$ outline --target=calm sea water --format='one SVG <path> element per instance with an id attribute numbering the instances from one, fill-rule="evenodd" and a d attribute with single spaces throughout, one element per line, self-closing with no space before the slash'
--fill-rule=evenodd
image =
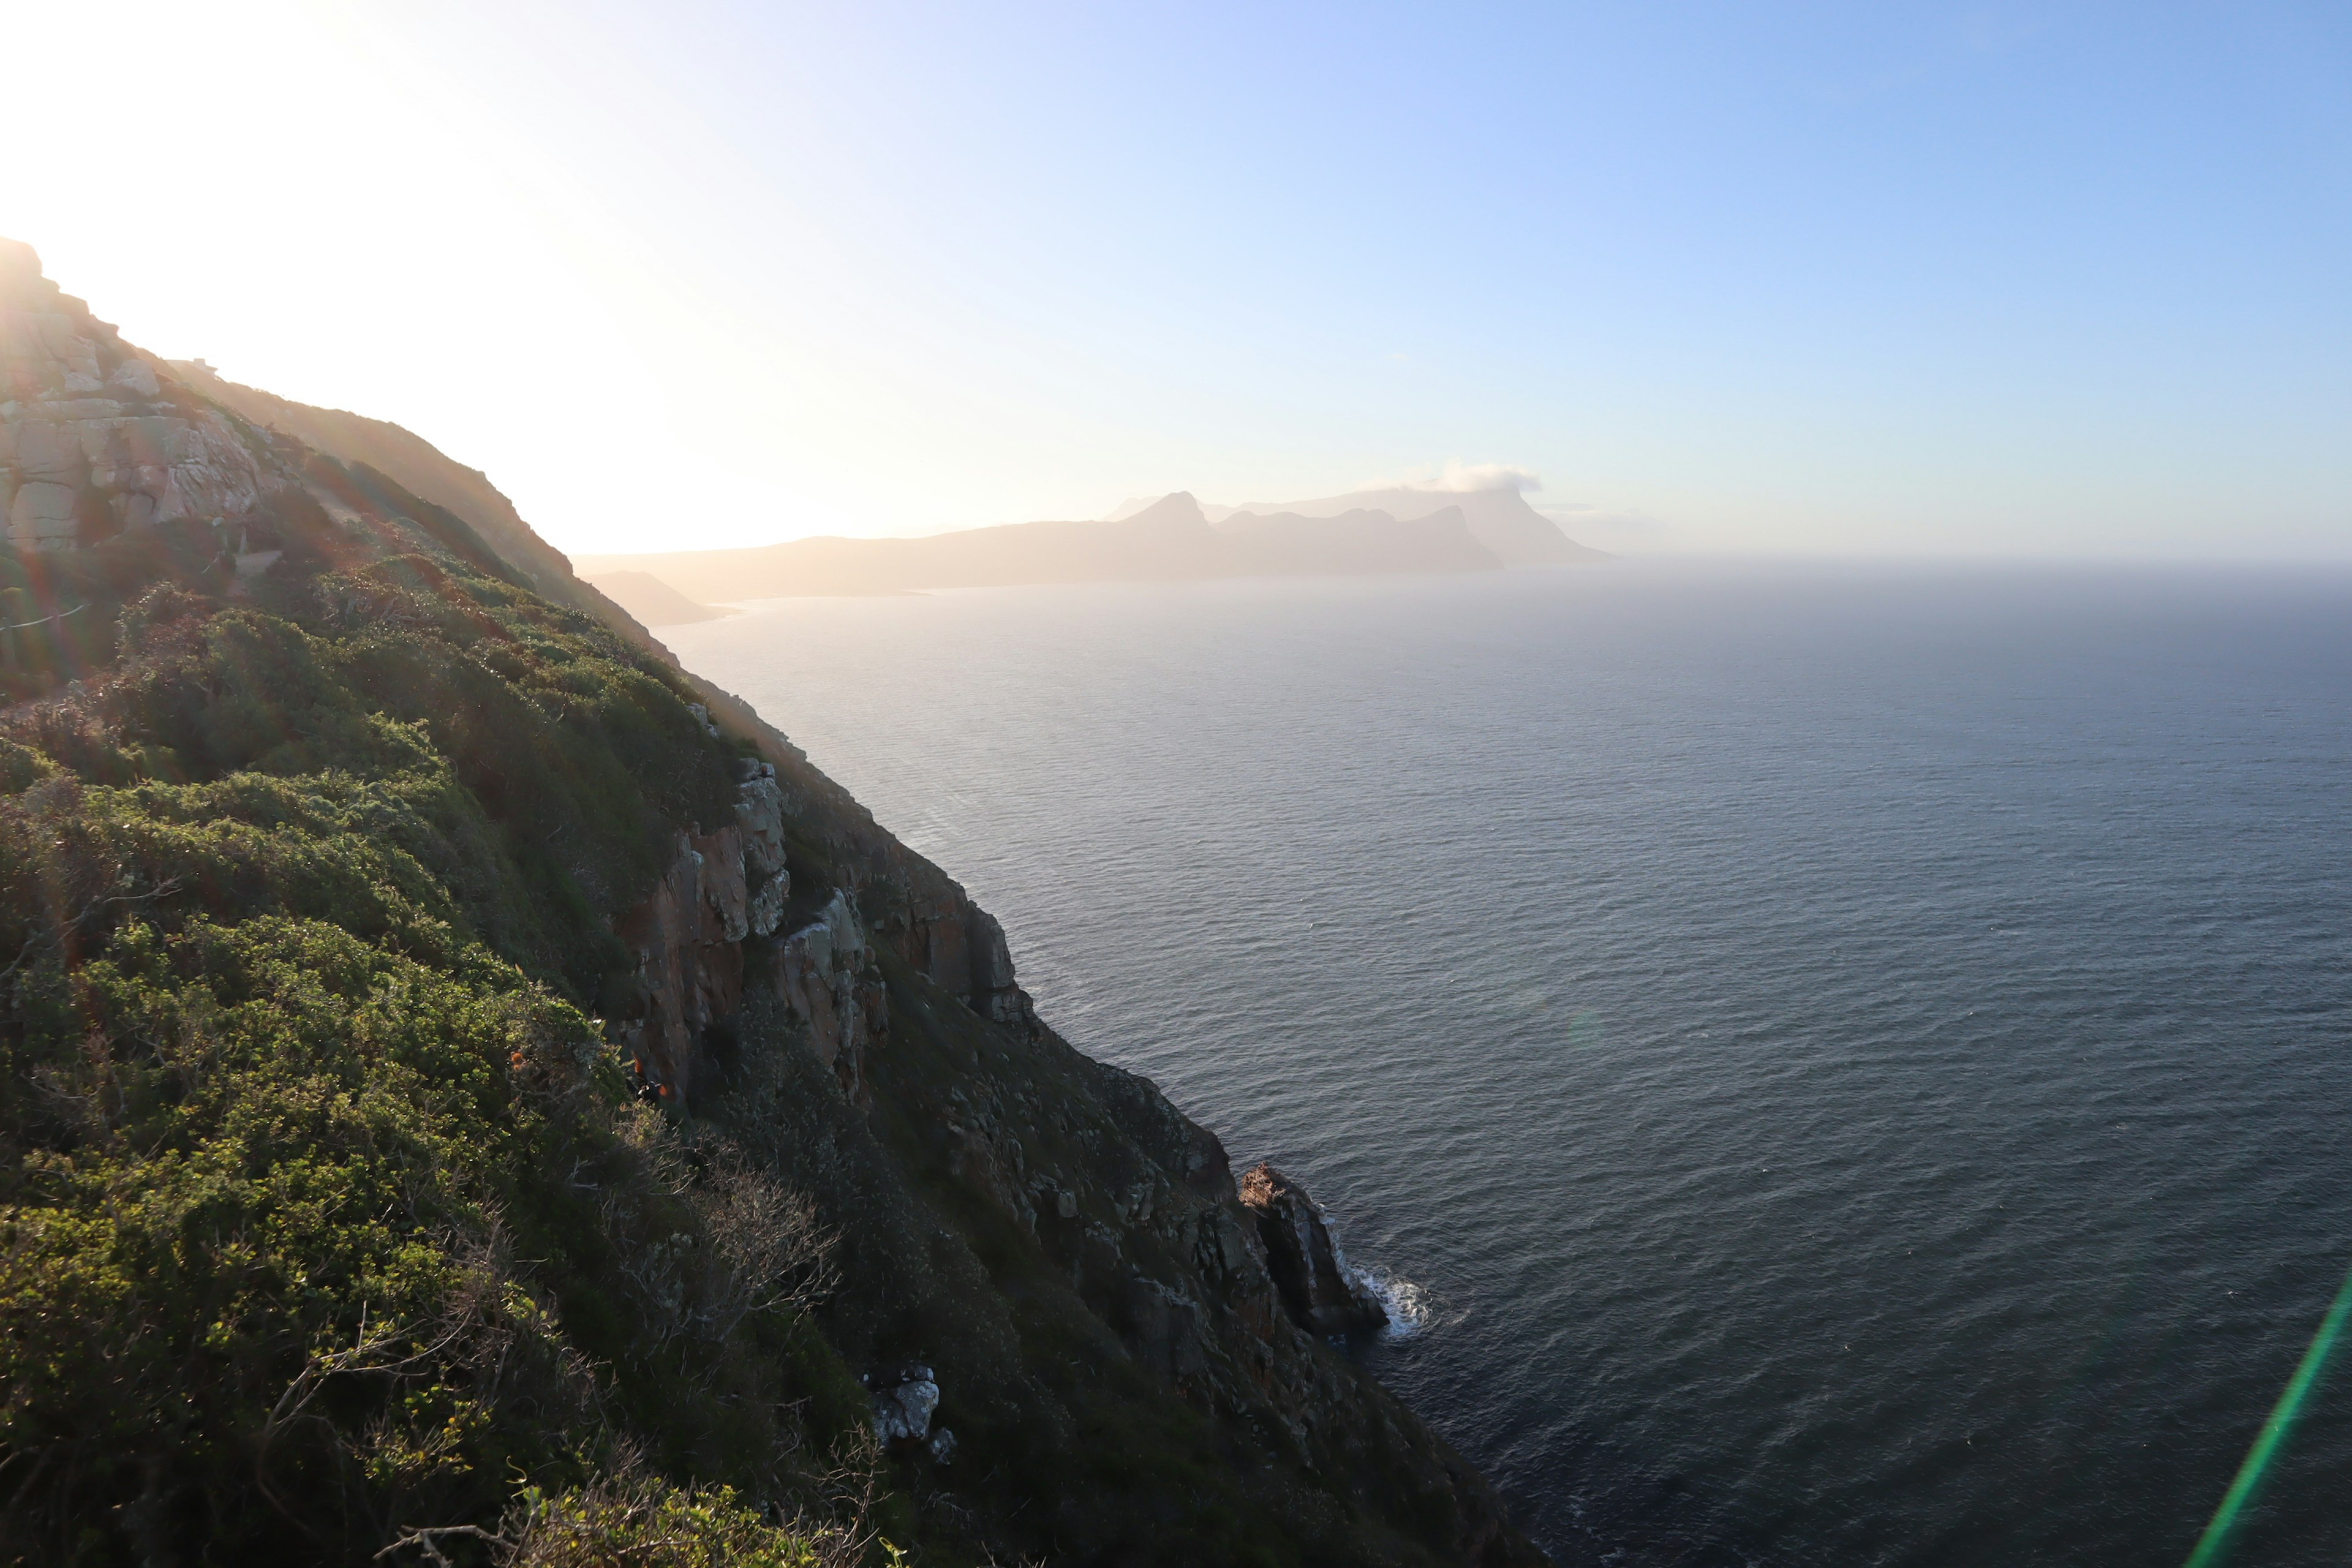
<path id="1" fill-rule="evenodd" d="M 1270 1154 L 1336 1212 L 1351 1253 L 1425 1293 L 1420 1331 L 1370 1349 L 1382 1374 L 1500 1483 L 1531 1532 L 1568 1560 L 1652 1563 L 2138 1564 L 2183 1558 L 2306 1345 L 2352 1256 L 2352 584 L 2347 573 L 1625 564 L 1452 579 L 1061 588 L 768 604 L 737 619 L 666 633 L 688 664 L 741 693 L 1003 919 L 1041 1009 L 1082 1048 L 1151 1076 L 1244 1160 Z M 2310 1407 L 2233 1561 L 2294 1565 L 2352 1561 L 2352 1367 Z"/>

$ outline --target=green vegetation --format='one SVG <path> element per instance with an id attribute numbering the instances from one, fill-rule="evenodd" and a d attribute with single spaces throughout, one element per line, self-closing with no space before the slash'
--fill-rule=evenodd
<path id="1" fill-rule="evenodd" d="M 854 1384 L 808 1317 L 825 1271 L 824 1240 L 809 1210 L 709 1127 L 688 1128 L 635 1100 L 601 1019 L 632 1001 L 611 921 L 652 884 L 677 825 L 725 819 L 738 758 L 694 714 L 675 674 L 586 619 L 519 590 L 443 520 L 411 549 L 364 560 L 305 515 L 283 519 L 289 569 L 241 588 L 198 537 L 161 537 L 37 574 L 12 559 L 0 602 L 89 606 L 58 624 L 5 634 L 13 706 L 0 721 L 0 1562 L 362 1562 L 404 1537 L 406 1561 L 812 1563 L 864 1560 L 872 1466 Z"/>
<path id="2" fill-rule="evenodd" d="M 601 620 L 536 595 L 459 521 L 367 471 L 280 444 L 301 475 L 236 533 L 172 524 L 30 560 L 0 550 L 0 1564 L 238 1563 L 973 1565 L 1012 1560 L 1324 1565 L 1529 1561 L 1460 1463 L 1325 1345 L 1293 1335 L 1262 1272 L 1249 1270 L 1222 1152 L 1149 1089 L 1025 1022 L 992 1022 L 960 990 L 974 916 L 958 890 L 748 716 Z M 682 834 L 731 826 L 753 756 L 774 765 L 791 882 L 784 933 L 856 889 L 864 955 L 825 980 L 864 1031 L 855 1063 L 823 1048 L 780 984 L 811 949 L 672 931 Z M 642 1036 L 656 984 L 724 988 L 693 1048 L 692 1109 L 648 1099 L 615 1044 Z M 931 1367 L 947 1444 L 877 1451 L 866 1384 Z M 691 920 L 749 890 L 719 878 Z"/>

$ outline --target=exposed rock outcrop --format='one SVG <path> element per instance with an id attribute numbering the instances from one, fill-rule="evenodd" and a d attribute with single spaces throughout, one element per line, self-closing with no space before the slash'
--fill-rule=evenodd
<path id="1" fill-rule="evenodd" d="M 614 924 L 615 934 L 634 952 L 642 1016 L 620 1025 L 621 1040 L 643 1081 L 660 1097 L 688 1104 L 698 1045 L 709 1027 L 740 1010 L 743 976 L 742 940 L 750 931 L 740 832 L 731 825 L 710 836 L 679 832 L 667 869 L 650 894 Z"/>
<path id="2" fill-rule="evenodd" d="M 186 520 L 226 529 L 250 519 L 267 494 L 287 485 L 289 476 L 216 408 L 157 372 L 156 363 L 122 342 L 115 329 L 43 277 L 36 253 L 17 241 L 0 240 L 0 513 L 6 517 L 9 541 L 21 552 L 46 552 L 74 549 L 124 531 Z"/>
<path id="3" fill-rule="evenodd" d="M 917 1365 L 874 1394 L 871 1399 L 875 1436 L 882 1445 L 923 1440 L 930 1437 L 932 1418 L 941 1394 L 930 1367 Z"/>
<path id="4" fill-rule="evenodd" d="M 869 1045 L 888 1027 L 887 993 L 872 959 L 863 924 L 846 894 L 836 890 L 819 918 L 780 942 L 775 956 L 776 992 L 790 1012 L 788 1016 L 805 1028 L 808 1047 L 833 1074 L 854 1103 L 868 1103 L 865 1064 Z"/>
<path id="5" fill-rule="evenodd" d="M 1039 1020 L 1017 983 L 1001 927 L 952 882 L 878 830 L 771 731 L 761 729 L 770 765 L 751 768 L 728 828 L 683 840 L 667 875 L 622 928 L 646 944 L 648 1072 L 681 1100 L 713 1066 L 696 1044 L 734 1001 L 738 1062 L 727 1100 L 695 1089 L 696 1103 L 726 1119 L 765 1106 L 753 1130 L 859 1248 L 862 1284 L 846 1289 L 836 1328 L 868 1362 L 919 1354 L 926 1362 L 871 1394 L 876 1432 L 894 1449 L 943 1466 L 954 1440 L 933 1441 L 940 1390 L 950 1373 L 981 1426 L 1079 1419 L 1047 1415 L 1011 1343 L 988 1351 L 994 1312 L 977 1256 L 1011 1258 L 1032 1247 L 1056 1271 L 1109 1353 L 1225 1430 L 1246 1434 L 1368 1511 L 1390 1510 L 1403 1487 L 1441 1530 L 1443 1561 L 1531 1565 L 1542 1558 L 1510 1530 L 1492 1487 L 1323 1339 L 1385 1321 L 1379 1300 L 1351 1273 L 1319 1205 L 1267 1165 L 1236 1181 L 1224 1148 L 1143 1079 L 1082 1057 Z M 787 876 L 787 829 L 829 847 L 837 884 L 814 915 L 763 942 L 741 909 L 746 882 Z M 978 1202 L 978 1214 L 949 1229 L 908 1203 L 892 1172 L 928 1167 Z M 1053 1531 L 1088 1541 L 1102 1528 L 1078 1499 L 1060 1502 Z M 838 1150 L 879 1140 L 866 1177 L 851 1177 Z M 805 1069 L 838 1091 L 818 1099 L 786 1089 Z M 747 968 L 772 983 L 743 990 Z"/>
<path id="6" fill-rule="evenodd" d="M 1264 1161 L 1244 1173 L 1239 1185 L 1239 1200 L 1254 1217 L 1268 1268 L 1292 1320 L 1318 1334 L 1341 1334 L 1385 1327 L 1390 1318 L 1379 1299 L 1350 1269 L 1321 1208 L 1304 1190 Z"/>
<path id="7" fill-rule="evenodd" d="M 773 934 L 782 919 L 791 887 L 785 836 L 783 797 L 772 763 L 748 763 L 748 776 L 740 790 L 734 811 L 743 847 L 745 881 L 751 890 L 748 918 L 751 935 L 762 937 Z"/>

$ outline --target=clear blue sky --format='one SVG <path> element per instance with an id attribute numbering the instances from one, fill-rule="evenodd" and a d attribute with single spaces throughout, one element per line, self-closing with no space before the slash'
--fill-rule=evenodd
<path id="1" fill-rule="evenodd" d="M 1451 462 L 1517 464 L 1615 548 L 2352 556 L 2352 8 L 2346 5 L 229 5 L 197 26 L 156 5 L 155 91 L 219 37 L 268 61 L 196 93 L 244 140 L 282 125 L 295 190 L 247 189 L 212 163 L 205 198 L 142 194 L 173 241 L 146 248 L 60 176 L 0 173 L 0 228 L 39 246 L 55 274 L 160 349 L 207 355 L 238 378 L 401 419 L 501 480 L 556 542 L 583 551 L 1099 513 L 1126 496 L 1183 487 L 1224 501 L 1319 494 Z M 59 41 L 119 53 L 123 17 L 48 22 Z M 236 260 L 201 288 L 165 277 L 193 247 Z M 306 215 L 255 228 L 237 203 L 291 197 Z M 296 299 L 308 325 L 272 324 Z"/>

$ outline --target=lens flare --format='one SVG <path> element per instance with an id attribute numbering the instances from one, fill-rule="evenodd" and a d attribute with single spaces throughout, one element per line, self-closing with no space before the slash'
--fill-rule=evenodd
<path id="1" fill-rule="evenodd" d="M 2218 1568 L 2223 1562 L 2242 1512 L 2257 1491 L 2265 1474 L 2284 1445 L 2308 1396 L 2324 1372 L 2347 1317 L 2352 1315 L 2352 1273 L 2347 1275 L 2311 1344 L 2255 1440 L 2219 1508 L 2188 1559 L 2186 1568 Z"/>

